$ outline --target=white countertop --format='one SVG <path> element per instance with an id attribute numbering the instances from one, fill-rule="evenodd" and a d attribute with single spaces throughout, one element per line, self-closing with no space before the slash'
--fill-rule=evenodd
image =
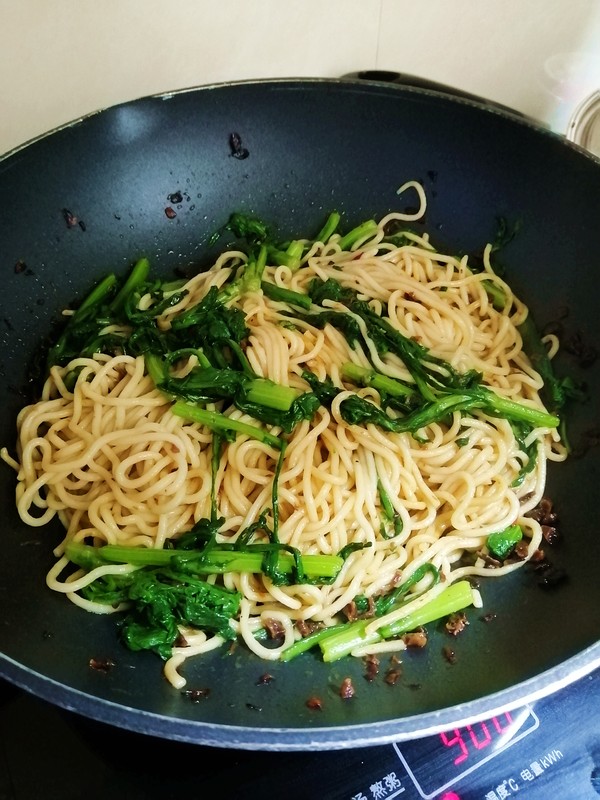
<path id="1" fill-rule="evenodd" d="M 199 0 L 25 0 L 0 0 L 0 154 L 57 126 L 104 107 L 145 95 L 216 82 L 276 77 L 335 77 L 360 70 L 386 69 L 432 79 L 496 101 L 534 117 L 560 133 L 566 132 L 571 115 L 582 101 L 600 87 L 600 3 L 596 0 L 397 0 L 224 0 L 218 3 Z"/>

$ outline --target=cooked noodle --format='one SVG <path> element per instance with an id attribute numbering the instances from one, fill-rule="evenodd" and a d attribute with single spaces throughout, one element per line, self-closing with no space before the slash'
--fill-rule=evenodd
<path id="1" fill-rule="evenodd" d="M 236 299 L 250 331 L 245 354 L 255 374 L 306 392 L 303 370 L 308 369 L 322 381 L 329 377 L 340 390 L 330 409 L 321 406 L 312 419 L 300 422 L 289 436 L 273 426 L 270 431 L 288 440 L 279 477 L 279 539 L 306 554 L 335 554 L 351 543 L 371 543 L 348 557 L 332 585 L 276 585 L 262 574 L 228 573 L 215 580 L 242 593 L 241 614 L 233 625 L 247 647 L 264 659 L 277 660 L 284 648 L 300 637 L 296 621 L 333 623 L 358 594 L 374 597 L 427 562 L 439 569 L 442 581 L 409 602 L 417 605 L 464 576 L 505 574 L 525 563 L 523 559 L 490 568 L 485 559 L 463 555 L 483 551 L 488 535 L 517 522 L 523 527 L 530 556 L 541 544 L 541 526 L 527 514 L 543 497 L 548 461 L 562 461 L 567 455 L 555 428 L 536 428 L 529 437 L 539 442 L 537 463 L 518 486 L 512 485 L 528 457 L 520 448 L 508 421 L 477 410 L 428 425 L 419 434 L 386 432 L 373 424 L 353 425 L 344 421 L 339 405 L 351 392 L 379 403 L 376 389 L 351 387 L 341 378 L 341 365 L 348 361 L 410 384 L 413 378 L 397 355 L 380 355 L 373 342 L 352 347 L 334 327 L 316 328 L 285 304 L 256 291 Z M 86 601 L 78 592 L 100 574 L 126 573 L 135 567 L 114 564 L 66 575 L 65 546 L 71 540 L 161 548 L 211 513 L 212 432 L 173 414 L 170 402 L 145 372 L 143 356 L 97 354 L 51 370 L 40 400 L 19 412 L 16 460 L 4 448 L 2 457 L 18 471 L 16 498 L 19 515 L 30 526 L 44 526 L 56 515 L 67 530 L 47 579 L 48 586 L 89 611 L 110 614 L 121 609 Z M 377 235 L 342 252 L 338 234 L 308 250 L 300 269 L 266 266 L 265 277 L 279 286 L 305 293 L 312 278 L 333 278 L 387 314 L 393 326 L 463 373 L 474 368 L 497 394 L 543 410 L 540 392 L 543 382 L 524 353 L 518 327 L 528 310 L 490 266 L 490 246 L 484 252 L 485 271 L 472 273 L 467 259 L 435 252 L 426 236 L 407 233 L 409 242 L 399 246 L 382 241 L 387 224 L 422 217 L 426 200 L 419 185 L 410 183 L 419 193 L 421 208 L 416 215 L 393 213 L 380 220 Z M 279 454 L 275 447 L 240 434 L 222 450 L 215 499 L 223 522 L 218 541 L 230 542 L 271 505 L 272 487 Z M 224 252 L 214 267 L 186 283 L 187 295 L 158 319 L 165 330 L 176 313 L 197 303 L 212 286 L 222 286 L 245 254 Z M 185 629 L 164 672 L 174 687 L 186 685 L 179 669 L 187 658 L 213 649 L 222 643 L 221 637 Z M 401 534 L 387 539 L 379 534 L 382 514 L 378 480 L 402 522 Z M 254 632 L 275 619 L 283 635 L 277 645 L 261 643 Z M 355 655 L 403 648 L 402 638 L 354 651 Z M 507 299 L 504 310 L 494 308 L 485 285 L 498 285 Z M 369 632 L 408 612 L 406 606 L 369 622 Z M 249 423 L 257 422 L 233 407 L 220 410 Z M 65 378 L 76 367 L 82 370 L 74 387 L 68 387 Z M 196 364 L 194 357 L 178 367 L 182 375 Z M 554 355 L 556 341 L 547 342 Z"/>

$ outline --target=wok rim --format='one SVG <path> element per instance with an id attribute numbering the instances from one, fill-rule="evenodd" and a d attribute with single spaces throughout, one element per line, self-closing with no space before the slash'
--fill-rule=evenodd
<path id="1" fill-rule="evenodd" d="M 561 141 L 565 146 L 586 156 L 600 165 L 600 157 L 569 137 L 569 132 L 555 131 L 541 120 L 522 114 L 516 110 L 487 101 L 485 97 L 479 98 L 451 93 L 451 87 L 432 88 L 420 86 L 413 86 L 408 83 L 395 83 L 381 79 L 354 77 L 351 73 L 340 77 L 304 76 L 290 76 L 220 81 L 194 85 L 144 94 L 99 107 L 58 124 L 49 129 L 31 137 L 0 154 L 0 164 L 7 159 L 34 144 L 62 131 L 78 125 L 93 117 L 130 105 L 152 100 L 168 101 L 174 96 L 246 86 L 274 86 L 280 84 L 345 86 L 351 85 L 384 89 L 425 96 L 444 98 L 460 105 L 472 106 L 537 131 L 542 134 Z"/>

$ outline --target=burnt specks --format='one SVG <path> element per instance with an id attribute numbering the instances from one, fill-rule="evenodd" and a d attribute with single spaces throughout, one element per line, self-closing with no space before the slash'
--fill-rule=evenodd
<path id="1" fill-rule="evenodd" d="M 66 224 L 69 229 L 79 227 L 82 231 L 86 231 L 86 225 L 84 221 L 80 219 L 67 208 L 63 208 L 61 213 Z"/>
<path id="2" fill-rule="evenodd" d="M 557 522 L 557 515 L 553 507 L 553 503 L 551 499 L 546 497 L 543 497 L 535 508 L 528 512 L 526 516 L 534 519 L 542 525 L 550 525 L 554 526 Z"/>
<path id="3" fill-rule="evenodd" d="M 424 628 L 420 628 L 415 631 L 403 635 L 402 638 L 407 648 L 424 648 L 427 644 L 427 633 Z"/>
<path id="4" fill-rule="evenodd" d="M 203 700 L 207 699 L 210 694 L 210 689 L 204 688 L 195 688 L 186 690 L 181 694 L 185 697 L 191 701 L 197 703 Z"/>
<path id="5" fill-rule="evenodd" d="M 469 624 L 465 613 L 461 611 L 451 614 L 445 622 L 445 630 L 451 635 L 456 637 L 465 630 L 466 626 Z"/>
<path id="6" fill-rule="evenodd" d="M 567 580 L 567 574 L 564 568 L 553 565 L 548 560 L 544 560 L 536 564 L 534 568 L 537 575 L 537 581 L 539 586 L 544 589 L 553 589 Z"/>
<path id="7" fill-rule="evenodd" d="M 110 659 L 101 659 L 92 657 L 89 661 L 90 668 L 98 672 L 107 673 L 115 666 L 115 662 Z"/>
<path id="8" fill-rule="evenodd" d="M 310 696 L 306 702 L 306 706 L 311 710 L 320 711 L 323 709 L 323 703 L 322 699 L 317 696 Z"/>
<path id="9" fill-rule="evenodd" d="M 20 274 L 28 276 L 32 276 L 35 274 L 33 269 L 28 266 L 24 260 L 20 259 L 15 262 L 14 267 L 14 274 Z"/>
<path id="10" fill-rule="evenodd" d="M 538 585 L 544 589 L 551 589 L 563 583 L 568 577 L 564 568 L 552 564 L 544 551 L 540 549 L 535 552 L 530 560 L 530 566 L 537 578 Z M 543 497 L 535 508 L 528 512 L 527 516 L 532 517 L 541 525 L 544 544 L 551 546 L 557 544 L 560 540 L 560 534 L 558 528 L 559 523 L 558 516 L 554 508 L 553 503 L 549 498 Z"/>
<path id="11" fill-rule="evenodd" d="M 455 638 L 464 632 L 469 623 L 465 612 L 461 611 L 450 614 L 447 618 L 444 625 L 445 632 Z M 449 664 L 454 665 L 457 660 L 457 655 L 453 645 L 446 644 L 442 648 L 442 655 Z"/>
<path id="12" fill-rule="evenodd" d="M 449 645 L 445 645 L 442 649 L 442 653 L 445 659 L 449 664 L 454 665 L 456 662 L 457 658 L 455 650 Z"/>
<path id="13" fill-rule="evenodd" d="M 279 620 L 272 618 L 268 618 L 264 620 L 264 626 L 270 639 L 275 642 L 283 642 L 285 634 L 284 628 L 282 624 Z"/>
<path id="14" fill-rule="evenodd" d="M 535 508 L 526 515 L 536 520 L 540 524 L 544 541 L 550 545 L 555 545 L 560 539 L 560 535 L 558 529 L 558 516 L 553 506 L 553 502 L 548 497 L 543 497 Z"/>
<path id="15" fill-rule="evenodd" d="M 579 330 L 566 339 L 564 346 L 566 351 L 574 357 L 581 368 L 586 369 L 595 364 L 598 358 L 598 350 L 594 345 L 586 341 L 582 333 Z"/>
<path id="16" fill-rule="evenodd" d="M 387 668 L 384 676 L 384 680 L 386 684 L 391 685 L 395 685 L 402 677 L 403 673 L 402 668 L 399 662 L 395 661 Z"/>
<path id="17" fill-rule="evenodd" d="M 364 660 L 366 668 L 366 671 L 364 676 L 367 681 L 372 682 L 377 676 L 379 672 L 379 668 L 380 664 L 379 659 L 374 655 L 367 655 Z"/>
<path id="18" fill-rule="evenodd" d="M 63 218 L 68 228 L 72 228 L 76 226 L 78 221 L 76 216 L 67 208 L 63 208 L 62 211 Z"/>
<path id="19" fill-rule="evenodd" d="M 511 560 L 520 561 L 525 560 L 528 555 L 528 545 L 526 541 L 520 540 L 515 546 L 511 554 Z"/>
<path id="20" fill-rule="evenodd" d="M 229 147 L 230 145 L 231 156 L 239 160 L 245 159 L 249 156 L 249 152 L 247 148 L 243 147 L 240 133 L 234 132 L 229 135 Z"/>
<path id="21" fill-rule="evenodd" d="M 557 530 L 554 526 L 542 525 L 541 527 L 544 540 L 550 545 L 556 544 L 559 540 L 560 536 Z"/>

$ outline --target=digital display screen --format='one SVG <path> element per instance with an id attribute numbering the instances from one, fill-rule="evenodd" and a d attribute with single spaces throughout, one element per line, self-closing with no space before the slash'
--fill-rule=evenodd
<path id="1" fill-rule="evenodd" d="M 521 739 L 539 726 L 539 719 L 528 706 L 511 712 L 504 712 L 494 717 L 422 739 L 393 745 L 422 798 L 434 798 L 439 792 L 455 784 L 461 779 Z"/>

